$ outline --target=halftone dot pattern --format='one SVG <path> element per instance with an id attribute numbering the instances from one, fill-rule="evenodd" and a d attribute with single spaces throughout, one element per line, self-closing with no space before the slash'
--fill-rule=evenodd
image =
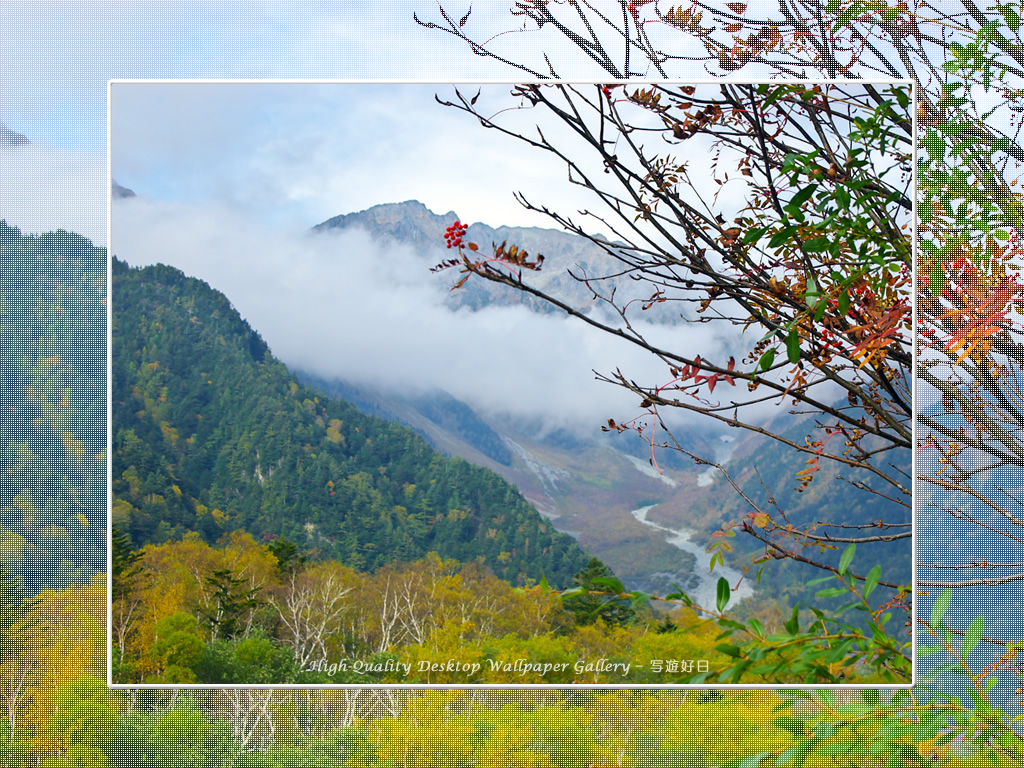
<path id="1" fill-rule="evenodd" d="M 4 268 L 3 300 L 6 307 L 16 308 L 18 322 L 5 318 L 3 368 L 6 405 L 5 505 L 12 519 L 4 533 L 6 567 L 20 571 L 28 594 L 86 583 L 105 563 L 106 340 L 102 332 L 105 313 L 105 254 L 79 235 L 62 232 L 31 236 L 5 224 L 0 226 L 0 255 Z"/>
<path id="2" fill-rule="evenodd" d="M 941 665 L 956 662 L 973 635 L 967 658 L 971 670 L 984 672 L 989 700 L 1011 716 L 1021 714 L 1021 667 L 1008 645 L 1021 642 L 1020 520 L 1021 510 L 1019 363 L 1020 317 L 1012 303 L 1019 302 L 1020 241 L 1013 207 L 995 203 L 1001 184 L 1007 192 L 1016 185 L 1019 172 L 1007 164 L 998 182 L 978 180 L 979 168 L 964 153 L 962 133 L 949 125 L 957 114 L 926 96 L 918 104 L 918 420 L 917 514 L 918 518 L 918 644 L 919 674 L 927 675 Z M 953 653 L 921 654 L 941 641 L 923 622 L 931 622 L 939 602 L 949 600 L 940 622 L 951 631 Z M 968 699 L 974 683 L 963 675 L 946 673 L 938 678 L 939 687 Z M 998 136 L 1016 121 L 1004 100 L 990 112 L 986 124 Z M 979 198 L 977 188 L 990 190 Z"/>
<path id="3" fill-rule="evenodd" d="M 135 715 L 112 751 L 127 763 L 142 753 L 161 766 L 181 764 L 184 755 L 216 764 L 230 753 L 232 743 L 244 745 L 269 765 L 434 766 L 441 768 L 470 765 L 535 767 L 574 766 L 597 768 L 628 766 L 716 767 L 784 744 L 787 732 L 782 726 L 774 736 L 752 736 L 753 730 L 774 717 L 778 699 L 771 691 L 615 692 L 596 690 L 553 692 L 434 690 L 422 694 L 365 689 L 358 691 L 252 691 L 174 693 L 151 691 L 136 692 Z M 860 751 L 856 744 L 825 741 L 811 756 L 825 764 L 857 763 Z M 836 692 L 836 704 L 855 702 L 855 692 Z M 807 703 L 798 714 L 807 715 L 822 705 Z M 891 757 L 885 750 L 872 759 Z"/>

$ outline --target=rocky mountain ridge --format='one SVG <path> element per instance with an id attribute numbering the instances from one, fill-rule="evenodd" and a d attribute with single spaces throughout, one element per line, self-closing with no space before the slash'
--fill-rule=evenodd
<path id="1" fill-rule="evenodd" d="M 613 256 L 616 245 L 598 236 L 600 245 L 580 236 L 560 230 L 535 227 L 490 226 L 479 222 L 469 225 L 463 241 L 478 243 L 481 253 L 487 253 L 491 247 L 506 243 L 546 257 L 542 269 L 538 271 L 524 270 L 522 277 L 524 283 L 547 293 L 580 311 L 595 311 L 602 303 L 582 280 L 591 279 L 596 290 L 607 296 L 615 287 L 617 303 L 648 296 L 638 289 L 639 284 L 622 276 L 603 280 L 596 279 L 621 273 L 624 265 Z M 437 215 L 420 202 L 411 200 L 401 203 L 377 205 L 366 210 L 333 217 L 313 227 L 314 232 L 321 234 L 360 229 L 385 242 L 389 241 L 411 248 L 433 264 L 454 255 L 444 247 L 445 228 L 460 218 L 455 211 Z M 522 305 L 540 313 L 560 313 L 559 309 L 531 295 L 481 280 L 474 280 L 449 295 L 448 302 L 452 308 L 477 309 L 486 305 Z M 644 315 L 644 319 L 659 322 L 678 322 L 678 317 L 659 305 Z M 452 271 L 451 284 L 457 282 Z"/>

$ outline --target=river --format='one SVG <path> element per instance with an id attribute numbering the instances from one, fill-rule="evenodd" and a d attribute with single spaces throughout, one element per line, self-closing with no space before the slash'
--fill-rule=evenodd
<path id="1" fill-rule="evenodd" d="M 742 575 L 741 571 L 729 566 L 717 565 L 714 572 L 710 572 L 707 565 L 711 556 L 705 550 L 705 546 L 692 541 L 695 532 L 684 529 L 675 530 L 662 526 L 647 519 L 648 512 L 658 505 L 655 504 L 632 510 L 631 514 L 638 522 L 665 533 L 667 543 L 691 554 L 696 558 L 695 575 L 699 581 L 697 587 L 686 591 L 697 605 L 712 610 L 716 607 L 718 578 L 725 577 L 734 588 Z M 739 601 L 755 593 L 749 581 L 745 580 L 732 594 L 729 605 L 734 605 Z"/>

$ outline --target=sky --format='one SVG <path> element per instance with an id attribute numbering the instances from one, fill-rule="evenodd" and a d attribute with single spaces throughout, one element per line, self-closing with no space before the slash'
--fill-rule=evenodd
<path id="1" fill-rule="evenodd" d="M 472 53 L 467 44 L 435 29 L 426 29 L 415 22 L 414 14 L 424 23 L 443 22 L 437 2 L 417 0 L 348 0 L 338 3 L 307 0 L 272 2 L 265 0 L 154 0 L 144 3 L 125 3 L 121 0 L 84 0 L 72 3 L 49 0 L 15 1 L 4 5 L 5 43 L 0 49 L 0 121 L 33 140 L 33 150 L 0 151 L 0 217 L 30 233 L 68 228 L 106 245 L 106 199 L 107 83 L 111 78 L 346 79 L 434 82 L 530 79 L 521 71 Z M 472 8 L 463 31 L 513 60 L 528 61 L 534 70 L 547 73 L 546 52 L 561 78 L 599 80 L 607 74 L 551 29 L 521 29 L 522 19 L 510 17 L 508 0 L 479 0 L 445 5 L 457 19 Z M 706 80 L 711 74 L 699 64 L 686 68 L 675 73 Z M 752 11 L 769 0 L 753 0 Z"/>
<path id="2" fill-rule="evenodd" d="M 565 168 L 485 128 L 469 116 L 436 104 L 435 97 L 455 99 L 455 86 L 447 84 L 168 84 L 118 83 L 111 88 L 111 166 L 114 179 L 147 198 L 198 204 L 222 203 L 281 225 L 307 228 L 338 214 L 362 210 L 377 204 L 417 199 L 439 214 L 455 209 L 465 220 L 528 226 L 553 226 L 549 219 L 524 210 L 513 198 L 513 191 L 522 191 L 532 198 L 560 184 L 560 202 L 583 205 L 589 196 L 565 197 Z M 510 85 L 458 86 L 469 96 L 486 87 L 480 104 L 493 104 L 490 114 L 520 103 L 509 96 Z"/>

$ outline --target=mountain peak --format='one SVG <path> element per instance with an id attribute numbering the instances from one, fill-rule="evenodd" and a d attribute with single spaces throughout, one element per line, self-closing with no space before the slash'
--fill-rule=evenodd
<path id="1" fill-rule="evenodd" d="M 31 144 L 30 140 L 22 134 L 15 132 L 2 122 L 0 122 L 0 146 L 11 147 L 28 145 Z"/>
<path id="2" fill-rule="evenodd" d="M 119 184 L 116 180 L 112 180 L 112 194 L 115 199 L 120 198 L 126 198 L 135 197 L 136 193 L 132 190 Z"/>
<path id="3" fill-rule="evenodd" d="M 469 224 L 465 239 L 479 244 L 481 248 L 506 242 L 532 253 L 545 256 L 546 270 L 523 275 L 524 282 L 580 309 L 592 308 L 597 302 L 587 284 L 570 275 L 569 270 L 592 276 L 615 274 L 621 270 L 621 263 L 602 246 L 578 235 L 558 229 L 499 225 L 494 226 L 479 222 Z M 438 216 L 420 201 L 408 200 L 404 202 L 377 205 L 362 211 L 336 216 L 313 227 L 314 233 L 339 232 L 349 229 L 363 229 L 373 237 L 407 245 L 433 263 L 444 254 L 444 233 L 447 226 L 460 217 L 453 211 Z M 522 305 L 543 313 L 561 312 L 556 307 L 534 296 L 510 291 L 506 287 L 480 280 L 447 297 L 448 306 L 478 309 L 486 305 Z M 637 288 L 620 282 L 619 295 L 631 294 L 626 300 L 636 295 Z"/>
<path id="4" fill-rule="evenodd" d="M 410 241 L 417 245 L 436 245 L 441 242 L 441 235 L 447 222 L 458 217 L 453 210 L 441 216 L 433 212 L 423 203 L 415 200 L 408 200 L 403 202 L 380 204 L 361 211 L 335 216 L 313 227 L 315 232 L 353 228 L 362 228 L 374 234 L 390 234 L 395 240 Z"/>

